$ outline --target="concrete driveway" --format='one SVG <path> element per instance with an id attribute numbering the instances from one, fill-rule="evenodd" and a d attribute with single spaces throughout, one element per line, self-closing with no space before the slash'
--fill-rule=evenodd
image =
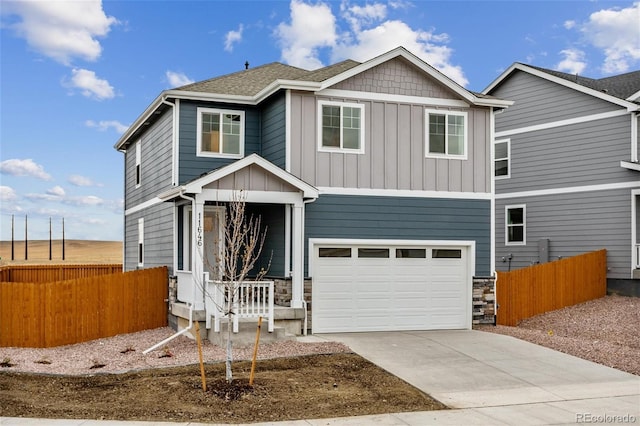
<path id="1" fill-rule="evenodd" d="M 598 420 L 602 423 L 640 423 L 640 377 L 507 336 L 471 330 L 454 331 L 392 332 L 333 334 L 322 334 L 314 337 L 344 343 L 360 355 L 413 385 L 452 408 L 463 409 L 432 412 L 422 420 L 429 424 L 455 424 L 459 421 L 468 424 L 561 424 L 592 423 Z M 402 417 L 404 424 L 422 424 L 416 419 Z"/>

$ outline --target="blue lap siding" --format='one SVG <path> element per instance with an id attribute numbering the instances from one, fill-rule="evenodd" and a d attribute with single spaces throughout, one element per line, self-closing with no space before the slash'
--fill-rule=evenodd
<path id="1" fill-rule="evenodd" d="M 484 200 L 362 196 L 322 195 L 318 200 L 306 206 L 305 217 L 305 243 L 308 248 L 308 238 L 381 239 L 424 240 L 463 240 L 476 242 L 476 268 L 475 275 L 490 275 L 490 200 Z M 309 263 L 305 258 L 305 274 Z"/>

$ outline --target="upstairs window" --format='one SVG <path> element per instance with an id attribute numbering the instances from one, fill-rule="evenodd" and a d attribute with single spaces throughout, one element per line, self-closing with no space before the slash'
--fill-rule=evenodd
<path id="1" fill-rule="evenodd" d="M 506 245 L 526 245 L 526 206 L 524 205 L 505 206 L 505 237 Z"/>
<path id="2" fill-rule="evenodd" d="M 364 105 L 352 103 L 342 103 L 319 101 L 319 151 L 337 151 L 357 153 L 364 153 Z"/>
<path id="3" fill-rule="evenodd" d="M 136 188 L 140 187 L 141 183 L 141 143 L 139 140 L 135 145 L 135 184 Z"/>
<path id="4" fill-rule="evenodd" d="M 198 117 L 197 156 L 204 156 L 230 158 L 242 158 L 244 155 L 244 111 L 221 110 L 206 108 L 198 108 Z"/>
<path id="5" fill-rule="evenodd" d="M 506 140 L 499 140 L 494 143 L 494 172 L 496 178 L 510 178 L 510 140 L 508 139 Z"/>
<path id="6" fill-rule="evenodd" d="M 426 157 L 441 157 L 462 159 L 466 159 L 467 145 L 467 113 L 435 110 L 426 110 Z"/>

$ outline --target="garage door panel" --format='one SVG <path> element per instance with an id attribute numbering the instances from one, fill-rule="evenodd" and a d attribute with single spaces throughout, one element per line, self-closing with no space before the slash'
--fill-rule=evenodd
<path id="1" fill-rule="evenodd" d="M 319 258 L 317 248 L 314 257 L 312 317 L 314 332 L 386 331 L 391 330 L 415 330 L 467 328 L 470 314 L 470 287 L 468 283 L 466 248 L 457 249 L 460 258 L 432 258 L 432 253 L 439 255 L 455 255 L 456 250 L 439 249 L 435 252 L 428 245 L 423 249 L 417 244 L 409 249 L 396 250 L 397 246 L 389 246 L 388 250 L 376 245 L 374 250 L 358 250 L 364 246 L 350 245 L 351 258 Z M 369 256 L 389 253 L 387 258 L 358 257 L 358 253 Z M 395 258 L 396 254 L 413 257 Z"/>

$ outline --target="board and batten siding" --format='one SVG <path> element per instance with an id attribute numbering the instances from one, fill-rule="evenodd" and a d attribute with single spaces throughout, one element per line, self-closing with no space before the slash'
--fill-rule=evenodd
<path id="1" fill-rule="evenodd" d="M 638 172 L 620 167 L 620 161 L 630 158 L 631 125 L 629 115 L 621 116 L 512 135 L 508 137 L 511 142 L 511 178 L 496 179 L 496 194 L 567 187 L 604 184 L 622 182 L 637 182 L 639 178 Z M 508 116 L 509 110 L 497 116 L 497 121 L 501 122 L 503 116 Z"/>
<path id="2" fill-rule="evenodd" d="M 348 196 L 338 195 L 322 195 L 318 200 L 305 206 L 305 248 L 310 238 L 414 240 L 463 240 L 476 242 L 476 271 L 471 271 L 477 275 L 488 275 L 490 271 L 490 200 L 475 200 L 405 197 Z M 305 273 L 308 273 L 308 258 L 305 256 Z"/>
<path id="3" fill-rule="evenodd" d="M 280 92 L 271 99 L 262 107 L 261 134 L 262 143 L 261 156 L 272 163 L 285 170 L 286 158 L 286 148 L 285 144 L 286 134 L 286 105 L 284 92 Z"/>
<path id="4" fill-rule="evenodd" d="M 425 158 L 425 131 L 426 109 L 436 109 L 422 105 L 352 99 L 319 97 L 303 93 L 296 92 L 291 95 L 291 145 L 292 173 L 311 185 L 323 187 L 465 192 L 490 193 L 489 150 L 490 111 L 483 108 L 456 109 L 451 110 L 468 112 L 468 139 L 466 160 Z M 356 102 L 364 105 L 364 154 L 318 151 L 318 103 L 319 99 L 344 102 Z"/>
<path id="5" fill-rule="evenodd" d="M 140 145 L 141 161 L 141 185 L 136 189 L 136 152 L 135 143 L 128 145 L 125 155 L 125 210 L 132 208 L 154 197 L 160 192 L 171 186 L 172 182 L 172 147 L 173 119 L 172 110 L 169 109 L 154 123 L 148 129 L 137 141 Z"/>
<path id="6" fill-rule="evenodd" d="M 169 266 L 169 274 L 173 274 L 172 270 L 174 246 L 173 241 L 174 219 L 174 207 L 172 203 L 160 203 L 136 213 L 125 216 L 125 228 L 124 267 L 125 271 L 138 269 L 138 218 L 144 218 L 144 260 L 143 269 L 159 266 Z"/>
<path id="7" fill-rule="evenodd" d="M 496 116 L 496 132 L 504 131 L 551 122 L 619 110 L 620 106 L 611 103 L 521 71 L 517 71 L 496 88 L 491 91 L 491 95 L 503 99 L 508 99 L 515 102 L 505 112 Z"/>
<path id="8" fill-rule="evenodd" d="M 234 105 L 198 102 L 182 101 L 180 105 L 179 134 L 179 185 L 184 184 L 206 173 L 237 161 L 237 159 L 202 157 L 197 156 L 197 107 L 216 108 L 230 110 L 240 110 L 245 112 L 245 136 L 244 157 L 254 153 L 260 154 L 260 138 L 261 126 L 260 111 L 254 107 L 246 106 L 239 107 Z"/>
<path id="9" fill-rule="evenodd" d="M 508 263 L 501 260 L 512 253 L 511 270 L 527 267 L 539 262 L 538 243 L 540 239 L 549 239 L 549 261 L 602 249 L 607 249 L 608 278 L 629 278 L 631 265 L 631 198 L 629 189 L 620 189 L 519 198 L 501 199 L 496 200 L 496 269 L 502 271 L 508 270 Z M 505 245 L 505 206 L 518 205 L 526 204 L 526 245 Z"/>

